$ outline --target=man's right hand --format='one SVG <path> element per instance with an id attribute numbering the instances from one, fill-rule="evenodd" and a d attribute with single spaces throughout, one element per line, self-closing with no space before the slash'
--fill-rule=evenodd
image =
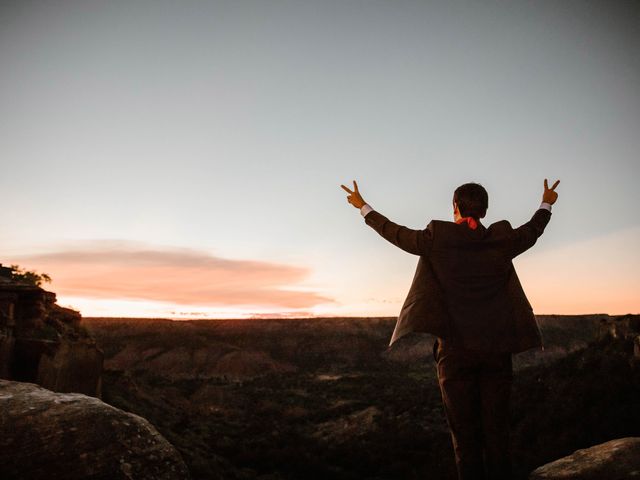
<path id="1" fill-rule="evenodd" d="M 360 209 L 366 203 L 362 197 L 358 189 L 358 186 L 355 180 L 353 179 L 354 191 L 352 191 L 344 185 L 340 185 L 342 189 L 349 193 L 347 197 L 347 201 L 353 205 L 356 208 Z"/>
<path id="2" fill-rule="evenodd" d="M 558 193 L 554 191 L 555 189 L 561 181 L 559 180 L 556 181 L 550 189 L 546 178 L 544 181 L 544 190 L 543 194 L 542 201 L 551 205 L 555 203 L 558 197 Z"/>

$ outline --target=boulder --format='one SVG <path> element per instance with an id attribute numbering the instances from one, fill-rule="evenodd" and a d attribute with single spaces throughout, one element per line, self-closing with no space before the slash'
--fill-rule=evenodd
<path id="1" fill-rule="evenodd" d="M 107 404 L 96 398 L 76 393 L 55 393 L 34 384 L 0 380 L 0 476 L 3 480 L 16 479 L 26 480 L 47 479 L 73 480 L 78 479 L 92 480 L 147 479 L 169 480 L 188 479 L 189 473 L 179 453 L 147 420 L 136 415 L 122 411 Z"/>
<path id="2" fill-rule="evenodd" d="M 614 440 L 588 448 L 579 450 L 568 456 L 542 466 L 533 471 L 529 476 L 529 480 L 603 480 L 640 479 L 640 437 L 628 437 Z"/>

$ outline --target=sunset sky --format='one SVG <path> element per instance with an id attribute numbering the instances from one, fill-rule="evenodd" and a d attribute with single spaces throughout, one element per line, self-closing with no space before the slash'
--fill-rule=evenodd
<path id="1" fill-rule="evenodd" d="M 0 195 L 0 261 L 49 273 L 60 304 L 78 309 L 85 316 L 145 316 L 179 318 L 274 316 L 396 316 L 408 290 L 418 258 L 393 247 L 367 226 L 340 186 L 356 180 L 367 203 L 396 222 L 420 230 L 432 219 L 452 220 L 451 195 L 458 185 L 475 180 L 489 191 L 489 208 L 484 225 L 506 218 L 515 226 L 528 221 L 540 204 L 544 178 L 561 180 L 551 222 L 535 247 L 517 258 L 514 263 L 536 314 L 640 313 L 640 8 L 636 2 L 595 1 L 477 2 L 381 0 L 77 1 L 19 1 L 0 3 Z"/>

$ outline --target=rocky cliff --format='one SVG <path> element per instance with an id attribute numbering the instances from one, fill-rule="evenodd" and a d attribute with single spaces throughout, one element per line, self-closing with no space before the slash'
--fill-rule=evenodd
<path id="1" fill-rule="evenodd" d="M 189 473 L 180 455 L 168 441 L 144 418 L 117 409 L 96 398 L 74 393 L 55 393 L 33 384 L 0 380 L 0 478 L 7 480 L 13 479 L 30 480 L 42 479 L 87 480 L 149 479 L 166 480 L 189 479 Z"/>
<path id="2" fill-rule="evenodd" d="M 74 310 L 62 307 L 56 304 L 56 295 L 37 286 L 14 281 L 9 277 L 1 275 L 0 270 L 0 378 L 37 383 L 46 388 L 60 392 L 77 392 L 100 397 L 103 362 L 103 354 L 87 331 L 81 326 L 81 314 Z"/>

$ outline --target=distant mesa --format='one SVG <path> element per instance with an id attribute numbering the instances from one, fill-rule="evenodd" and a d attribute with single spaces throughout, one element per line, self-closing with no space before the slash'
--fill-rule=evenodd
<path id="1" fill-rule="evenodd" d="M 11 380 L 36 383 L 50 390 L 58 392 L 76 392 L 99 397 L 101 393 L 101 377 L 103 366 L 103 353 L 97 346 L 95 341 L 81 324 L 80 312 L 57 305 L 55 293 L 47 291 L 37 285 L 12 278 L 13 269 L 0 265 L 0 378 Z"/>
<path id="2" fill-rule="evenodd" d="M 298 371 L 297 367 L 291 364 L 273 359 L 266 351 L 246 351 L 240 348 L 222 344 L 214 344 L 199 347 L 187 346 L 166 349 L 157 347 L 145 348 L 133 344 L 126 346 L 111 358 L 107 358 L 104 365 L 107 371 L 153 371 L 173 379 L 206 378 L 217 378 L 242 379 L 272 373 L 284 373 Z"/>

